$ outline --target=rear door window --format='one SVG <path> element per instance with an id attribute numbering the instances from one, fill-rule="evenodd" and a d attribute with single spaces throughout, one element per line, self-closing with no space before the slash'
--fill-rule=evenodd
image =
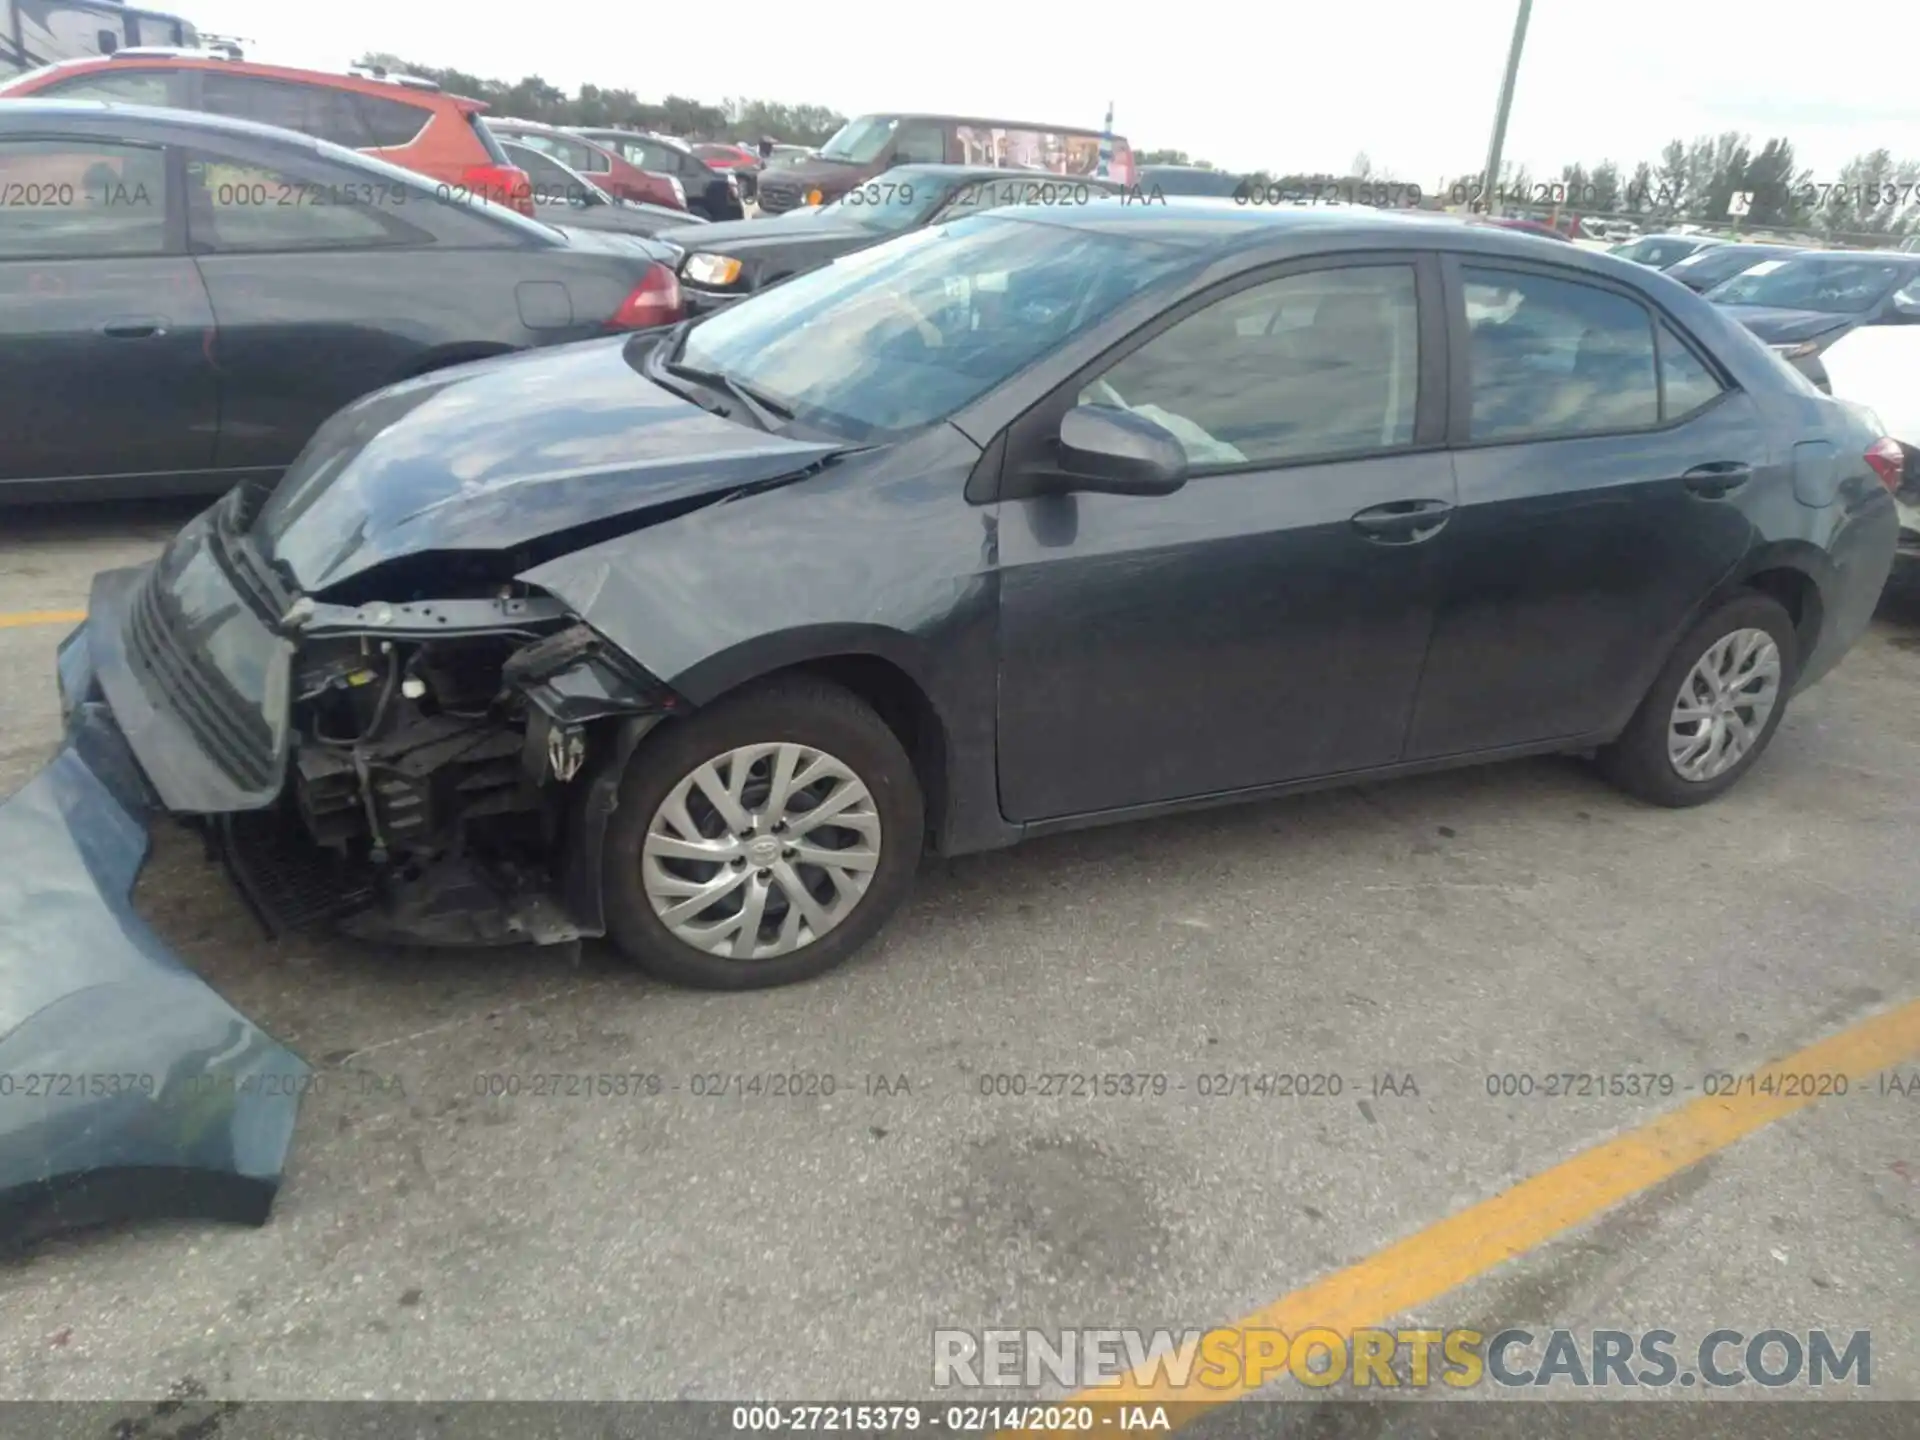
<path id="1" fill-rule="evenodd" d="M 425 225 L 436 205 L 428 195 L 396 182 L 385 182 L 360 173 L 318 168 L 304 174 L 210 153 L 189 152 L 187 168 L 188 231 L 195 250 L 217 253 L 350 250 L 431 244 L 436 237 Z M 422 223 L 408 218 L 410 206 Z"/>
<path id="2" fill-rule="evenodd" d="M 1662 419 L 1671 421 L 1688 416 L 1704 408 L 1724 393 L 1724 387 L 1708 366 L 1664 322 L 1659 328 L 1658 339 L 1662 396 Z"/>
<path id="3" fill-rule="evenodd" d="M 208 70 L 202 78 L 202 106 L 210 112 L 293 130 L 351 148 L 370 148 L 376 143 L 352 92 L 328 86 L 297 83 Z"/>
<path id="4" fill-rule="evenodd" d="M 1650 427 L 1660 422 L 1660 401 L 1652 317 L 1643 305 L 1614 291 L 1531 272 L 1467 266 L 1461 271 L 1469 336 L 1471 403 L 1470 440 L 1476 443 L 1571 436 Z"/>
<path id="5" fill-rule="evenodd" d="M 398 148 L 412 144 L 419 136 L 433 116 L 433 111 L 425 107 L 390 98 L 356 94 L 351 96 L 360 113 L 367 137 L 366 145 L 371 148 Z"/>
<path id="6" fill-rule="evenodd" d="M 896 165 L 920 163 L 943 163 L 946 159 L 946 127 L 937 121 L 908 119 L 902 121 L 896 133 L 892 162 Z"/>
<path id="7" fill-rule="evenodd" d="M 0 259 L 53 259 L 159 255 L 169 251 L 167 169 L 164 149 L 78 139 L 0 140 L 0 247 Z"/>
<path id="8" fill-rule="evenodd" d="M 49 98 L 68 100 L 99 100 L 166 107 L 178 105 L 179 90 L 175 72 L 158 69 L 89 72 L 50 85 L 38 93 Z"/>
<path id="9" fill-rule="evenodd" d="M 584 173 L 606 173 L 612 168 L 605 151 L 569 137 L 530 132 L 514 136 L 519 143 L 551 155 L 575 170 Z"/>

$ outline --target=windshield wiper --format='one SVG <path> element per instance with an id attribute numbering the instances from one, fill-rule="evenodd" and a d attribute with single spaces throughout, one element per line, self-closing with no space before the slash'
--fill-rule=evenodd
<path id="1" fill-rule="evenodd" d="M 677 377 L 709 385 L 721 390 L 738 401 L 765 431 L 777 431 L 780 423 L 795 418 L 792 409 L 753 387 L 723 372 L 705 369 L 670 360 L 663 363 L 662 369 Z"/>

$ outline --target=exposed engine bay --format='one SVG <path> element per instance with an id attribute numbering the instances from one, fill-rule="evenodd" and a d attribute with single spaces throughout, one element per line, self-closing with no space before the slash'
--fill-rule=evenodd
<path id="1" fill-rule="evenodd" d="M 329 921 L 365 938 L 433 945 L 561 942 L 603 929 L 585 867 L 597 863 L 596 839 L 604 813 L 589 802 L 589 770 L 617 770 L 645 730 L 679 706 L 677 698 L 551 600 L 512 586 L 495 598 L 410 605 L 312 608 L 292 662 L 288 699 L 291 721 L 285 790 L 272 810 L 222 818 L 227 858 L 260 917 L 278 931 Z M 378 629 L 339 629 L 371 619 Z"/>

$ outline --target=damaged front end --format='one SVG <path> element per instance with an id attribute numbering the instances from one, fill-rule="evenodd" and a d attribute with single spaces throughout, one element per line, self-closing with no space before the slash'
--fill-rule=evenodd
<path id="1" fill-rule="evenodd" d="M 289 669 L 290 730 L 285 788 L 272 806 L 218 818 L 222 849 L 244 893 L 268 927 L 281 932 L 328 923 L 358 938 L 389 944 L 444 946 L 557 943 L 603 933 L 598 881 L 598 839 L 611 799 L 604 786 L 650 727 L 681 706 L 676 697 L 550 598 L 511 583 L 493 597 L 348 607 L 295 601 L 286 627 L 298 638 Z"/>
<path id="2" fill-rule="evenodd" d="M 643 734 L 682 702 L 553 599 L 514 582 L 423 603 L 324 604 L 290 591 L 224 522 L 226 503 L 192 522 L 154 565 L 96 576 L 87 622 L 62 647 L 59 673 L 68 738 L 54 760 L 0 808 L 0 1240 L 98 1220 L 170 1215 L 264 1221 L 277 1186 L 310 1068 L 231 1007 L 180 962 L 134 912 L 130 898 L 158 812 L 188 822 L 213 841 L 255 912 L 276 933 L 325 925 L 373 942 L 445 946 L 560 942 L 602 932 L 598 849 L 620 770 Z"/>
<path id="3" fill-rule="evenodd" d="M 271 493 L 243 486 L 190 522 L 153 564 L 96 575 L 84 624 L 62 648 L 60 672 L 68 741 L 53 762 L 0 808 L 0 1196 L 0 1237 L 39 1215 L 66 1224 L 92 1213 L 264 1216 L 277 1186 L 308 1069 L 190 973 L 134 914 L 129 898 L 156 814 L 194 825 L 224 858 L 253 910 L 276 932 L 326 925 L 373 942 L 440 946 L 562 942 L 604 933 L 601 849 L 622 773 L 644 735 L 687 703 L 560 599 L 523 576 L 557 558 L 700 509 L 797 482 L 835 462 L 842 447 L 738 425 L 642 377 L 646 341 L 581 345 L 405 382 L 353 403 L 326 424 Z"/>

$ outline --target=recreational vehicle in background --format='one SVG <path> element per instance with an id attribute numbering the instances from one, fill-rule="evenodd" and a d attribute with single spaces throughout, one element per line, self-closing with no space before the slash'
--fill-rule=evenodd
<path id="1" fill-rule="evenodd" d="M 0 80 L 60 60 L 104 54 L 137 47 L 195 47 L 202 41 L 194 25 L 173 15 L 124 5 L 115 0 L 0 0 Z"/>

